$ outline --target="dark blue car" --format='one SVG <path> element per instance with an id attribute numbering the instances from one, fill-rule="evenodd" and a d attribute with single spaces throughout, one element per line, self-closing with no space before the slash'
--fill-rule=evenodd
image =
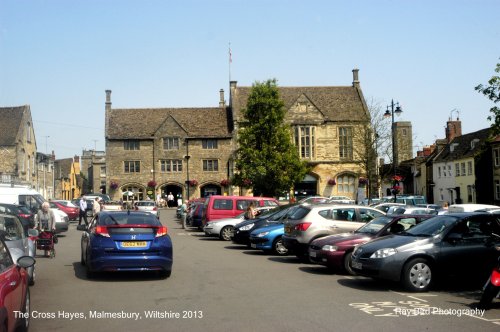
<path id="1" fill-rule="evenodd" d="M 167 227 L 160 223 L 156 216 L 146 212 L 130 211 L 102 211 L 93 218 L 88 227 L 84 225 L 78 226 L 77 230 L 83 230 L 81 241 L 81 263 L 86 267 L 87 277 L 91 278 L 95 272 L 114 271 L 158 271 L 163 278 L 169 277 L 171 273 L 173 260 L 172 251 L 172 242 L 167 232 Z"/>

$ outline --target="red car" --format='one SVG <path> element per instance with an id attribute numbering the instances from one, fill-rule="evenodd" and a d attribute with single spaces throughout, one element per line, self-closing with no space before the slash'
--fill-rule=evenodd
<path id="1" fill-rule="evenodd" d="M 71 201 L 65 200 L 53 200 L 49 202 L 51 208 L 55 208 L 60 210 L 64 212 L 68 215 L 70 221 L 71 220 L 77 220 L 79 217 L 79 207 L 75 206 Z"/>
<path id="2" fill-rule="evenodd" d="M 14 331 L 18 330 L 27 331 L 29 326 L 30 310 L 30 298 L 28 284 L 29 280 L 27 268 L 35 264 L 35 258 L 28 256 L 23 256 L 19 258 L 17 262 L 14 262 L 8 249 L 3 240 L 0 240 L 0 325 L 3 331 Z"/>
<path id="3" fill-rule="evenodd" d="M 434 216 L 435 215 L 402 215 L 389 215 L 375 218 L 352 233 L 345 233 L 322 237 L 312 241 L 309 246 L 309 257 L 312 262 L 338 270 L 344 270 L 351 275 L 355 274 L 350 265 L 351 256 L 355 246 L 365 243 L 375 238 L 391 234 L 402 232 L 419 223 Z"/>

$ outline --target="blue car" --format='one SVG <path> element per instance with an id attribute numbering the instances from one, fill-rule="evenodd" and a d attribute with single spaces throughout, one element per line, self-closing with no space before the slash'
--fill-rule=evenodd
<path id="1" fill-rule="evenodd" d="M 265 251 L 272 252 L 277 255 L 283 256 L 288 255 L 288 250 L 283 244 L 282 238 L 284 234 L 284 224 L 273 224 L 265 227 L 258 228 L 251 232 L 250 239 L 251 247 L 256 249 L 260 249 Z"/>
<path id="2" fill-rule="evenodd" d="M 87 277 L 91 278 L 95 272 L 114 271 L 158 271 L 161 277 L 166 278 L 171 275 L 173 259 L 171 238 L 167 233 L 167 227 L 162 225 L 155 216 L 147 212 L 132 211 L 102 211 L 93 218 L 89 225 L 80 225 L 76 228 L 83 231 L 81 241 L 81 262 L 86 268 Z"/>

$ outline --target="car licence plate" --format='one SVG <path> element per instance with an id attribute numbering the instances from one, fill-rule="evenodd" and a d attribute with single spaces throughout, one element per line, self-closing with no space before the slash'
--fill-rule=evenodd
<path id="1" fill-rule="evenodd" d="M 140 248 L 147 247 L 147 242 L 145 241 L 126 241 L 122 242 L 121 241 L 121 246 L 125 248 Z"/>
<path id="2" fill-rule="evenodd" d="M 316 252 L 312 251 L 310 251 L 309 254 L 310 257 L 316 257 Z"/>
<path id="3" fill-rule="evenodd" d="M 257 248 L 257 244 L 253 243 L 251 245 L 252 248 L 256 249 Z"/>
<path id="4" fill-rule="evenodd" d="M 352 260 L 351 265 L 353 268 L 361 270 L 362 268 L 362 264 L 361 262 L 357 262 L 353 261 Z"/>

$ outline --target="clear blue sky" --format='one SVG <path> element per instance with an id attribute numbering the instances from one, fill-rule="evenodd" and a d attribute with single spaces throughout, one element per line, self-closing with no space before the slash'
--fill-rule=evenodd
<path id="1" fill-rule="evenodd" d="M 394 98 L 403 105 L 403 114 L 398 120 L 412 122 L 416 146 L 428 145 L 444 135 L 444 126 L 454 108 L 459 111 L 464 134 L 488 127 L 487 117 L 492 103 L 474 90 L 475 85 L 488 82 L 500 57 L 500 0 L 347 1 L 227 0 L 196 1 L 192 0 L 165 1 L 161 0 L 0 0 L 0 106 L 31 105 L 38 150 L 42 152 L 54 150 L 58 159 L 80 155 L 83 149 L 104 150 L 104 114 L 105 90 L 111 88 L 113 108 L 217 106 L 221 87 L 227 92 L 229 83 L 228 47 L 231 42 L 232 54 L 231 79 L 245 86 L 274 77 L 280 86 L 335 86 L 352 84 L 352 68 L 360 68 L 359 77 L 366 99 L 373 99 L 385 106 Z"/>

